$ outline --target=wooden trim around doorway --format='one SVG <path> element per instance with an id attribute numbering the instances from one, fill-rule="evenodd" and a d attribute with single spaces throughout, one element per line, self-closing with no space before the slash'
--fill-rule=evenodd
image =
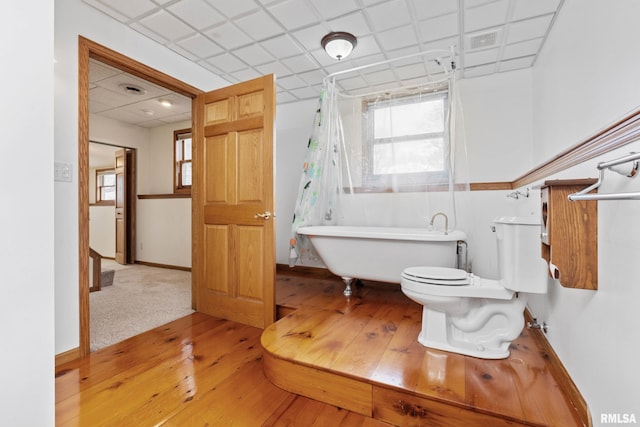
<path id="1" fill-rule="evenodd" d="M 89 281 L 89 148 L 89 58 L 95 59 L 148 81 L 193 99 L 203 91 L 106 47 L 83 37 L 79 35 L 78 42 L 78 187 L 79 243 L 79 357 L 86 356 L 90 351 Z"/>

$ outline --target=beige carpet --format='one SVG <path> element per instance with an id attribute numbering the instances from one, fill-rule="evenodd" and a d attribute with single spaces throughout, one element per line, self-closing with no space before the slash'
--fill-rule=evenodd
<path id="1" fill-rule="evenodd" d="M 109 260 L 102 260 L 102 268 L 115 270 L 113 285 L 105 287 L 100 291 L 90 293 L 90 349 L 94 351 L 192 313 L 191 304 L 191 272 L 151 267 L 140 265 L 121 265 Z"/>

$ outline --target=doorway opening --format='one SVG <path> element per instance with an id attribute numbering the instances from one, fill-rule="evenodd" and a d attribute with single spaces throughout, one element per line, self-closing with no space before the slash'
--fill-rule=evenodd
<path id="1" fill-rule="evenodd" d="M 90 60 L 95 60 L 154 84 L 192 99 L 196 97 L 202 91 L 187 84 L 80 36 L 79 41 L 79 149 L 78 163 L 79 175 L 79 295 L 80 336 L 79 345 L 80 356 L 86 356 L 90 351 L 90 223 L 90 203 L 89 161 L 90 145 L 89 125 L 90 117 L 89 100 L 90 78 Z"/>

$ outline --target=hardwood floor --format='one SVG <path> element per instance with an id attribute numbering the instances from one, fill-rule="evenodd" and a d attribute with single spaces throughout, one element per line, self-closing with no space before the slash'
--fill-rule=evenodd
<path id="1" fill-rule="evenodd" d="M 343 284 L 331 275 L 309 278 L 296 273 L 278 272 L 277 295 L 279 314 L 289 315 L 264 332 L 260 329 L 196 313 L 98 351 L 82 359 L 59 366 L 56 372 L 56 426 L 374 426 L 405 425 L 445 426 L 545 425 L 580 426 L 553 379 L 527 339 L 517 341 L 518 351 L 535 357 L 520 357 L 497 363 L 425 349 L 416 343 L 419 312 L 397 289 L 369 284 L 348 301 L 342 295 Z M 495 416 L 505 410 L 503 418 Z M 343 372 L 334 371 L 340 365 Z"/>
<path id="2" fill-rule="evenodd" d="M 582 397 L 574 395 L 570 378 L 559 374 L 554 365 L 559 363 L 534 335 L 541 333 L 525 328 L 510 348 L 512 356 L 501 360 L 485 360 L 427 348 L 416 342 L 421 328 L 422 307 L 405 297 L 398 285 L 369 282 L 363 287 L 357 287 L 352 298 L 339 298 L 343 287 L 342 282 L 330 277 L 315 279 L 288 274 L 279 276 L 279 304 L 297 309 L 266 329 L 262 336 L 265 372 L 270 380 L 284 389 L 385 421 L 395 425 L 463 426 L 557 426 L 562 427 L 590 425 L 588 411 Z M 309 294 L 305 289 L 312 286 L 320 287 L 321 293 Z"/>

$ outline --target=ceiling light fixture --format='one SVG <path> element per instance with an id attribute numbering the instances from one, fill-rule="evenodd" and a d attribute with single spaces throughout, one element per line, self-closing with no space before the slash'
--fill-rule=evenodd
<path id="1" fill-rule="evenodd" d="M 357 44 L 357 38 L 352 34 L 345 32 L 331 32 L 323 37 L 321 41 L 322 46 L 329 56 L 339 61 L 345 58 L 350 54 Z"/>
<path id="2" fill-rule="evenodd" d="M 172 102 L 170 100 L 166 99 L 159 99 L 158 102 L 163 106 L 167 108 L 168 108 L 172 106 Z"/>

